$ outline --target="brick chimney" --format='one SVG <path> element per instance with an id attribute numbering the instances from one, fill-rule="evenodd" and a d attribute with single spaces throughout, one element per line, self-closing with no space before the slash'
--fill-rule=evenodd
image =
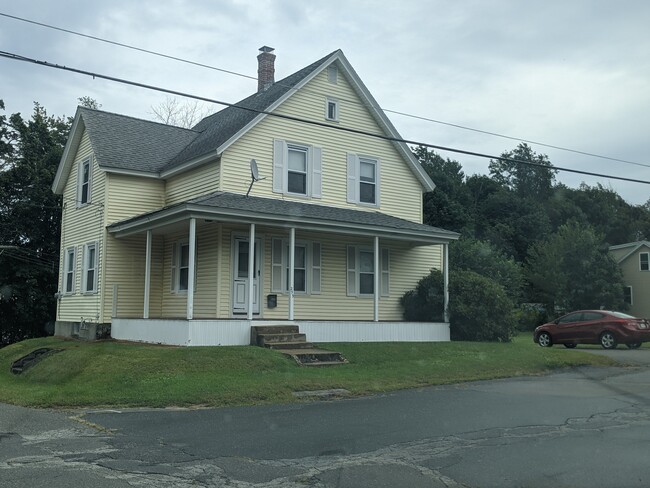
<path id="1" fill-rule="evenodd" d="M 274 62 L 277 55 L 273 54 L 274 48 L 264 46 L 259 49 L 260 53 L 257 57 L 258 61 L 258 92 L 267 90 L 274 82 L 274 71 L 275 73 Z"/>

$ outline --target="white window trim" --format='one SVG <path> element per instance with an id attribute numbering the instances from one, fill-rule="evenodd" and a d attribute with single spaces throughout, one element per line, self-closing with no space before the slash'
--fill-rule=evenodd
<path id="1" fill-rule="evenodd" d="M 273 192 L 300 198 L 321 198 L 322 192 L 322 148 L 307 144 L 277 139 L 273 140 Z M 306 191 L 304 194 L 291 192 L 288 191 L 288 155 L 290 147 L 298 150 L 302 150 L 306 151 Z"/>
<path id="2" fill-rule="evenodd" d="M 335 98 L 326 97 L 325 110 L 325 120 L 337 122 L 339 121 L 339 104 L 338 100 L 334 99 Z M 334 106 L 334 116 L 330 118 L 330 105 Z"/>
<path id="3" fill-rule="evenodd" d="M 189 251 L 189 240 L 181 240 L 173 243 L 172 245 L 171 268 L 171 293 L 176 294 L 187 294 L 188 290 L 186 289 L 180 289 L 181 263 L 182 254 L 181 249 L 183 246 L 187 246 Z M 196 268 L 197 260 L 195 256 L 195 271 L 194 275 L 195 289 L 196 290 L 197 277 Z M 188 265 L 188 277 L 189 275 L 189 263 Z M 189 282 L 188 287 L 189 289 Z"/>
<path id="4" fill-rule="evenodd" d="M 650 253 L 646 252 L 642 253 L 639 253 L 639 267 L 640 271 L 650 271 Z M 644 254 L 646 258 L 647 268 L 644 269 L 641 257 L 644 256 Z"/>
<path id="5" fill-rule="evenodd" d="M 99 249 L 98 242 L 94 241 L 84 245 L 82 271 L 82 293 L 87 294 L 94 294 L 98 293 L 98 277 Z M 91 248 L 94 248 L 94 258 L 93 268 L 88 267 L 88 262 L 87 258 Z M 88 273 L 91 269 L 94 270 L 93 277 L 92 289 L 89 289 L 88 277 Z"/>
<path id="6" fill-rule="evenodd" d="M 374 293 L 369 294 L 365 294 L 360 293 L 360 252 L 367 252 L 372 254 L 374 264 L 374 249 L 366 246 L 360 246 L 350 245 L 346 247 L 346 261 L 347 265 L 346 280 L 347 296 L 366 298 L 374 297 Z M 390 297 L 390 249 L 381 247 L 379 252 L 381 257 L 379 265 L 380 278 L 379 282 L 380 290 L 380 297 Z M 351 263 L 351 253 L 354 253 L 354 263 Z M 373 274 L 377 272 L 375 269 Z"/>
<path id="7" fill-rule="evenodd" d="M 63 277 L 63 281 L 62 290 L 65 295 L 71 295 L 75 293 L 76 289 L 76 247 L 70 247 L 65 250 L 64 268 Z M 71 288 L 69 291 L 67 288 L 68 281 L 68 277 L 71 273 L 72 279 Z M 72 263 L 72 270 L 70 270 L 70 263 Z"/>
<path id="8" fill-rule="evenodd" d="M 347 153 L 347 202 L 356 204 L 361 206 L 377 208 L 380 207 L 381 181 L 380 175 L 381 173 L 381 164 L 379 158 L 371 156 L 352 153 Z M 371 162 L 375 164 L 375 203 L 363 202 L 360 201 L 360 188 L 361 184 L 360 175 L 360 166 L 362 161 L 367 162 Z"/>
<path id="9" fill-rule="evenodd" d="M 294 290 L 294 294 L 301 295 L 317 295 L 321 293 L 322 266 L 322 247 L 320 243 L 306 240 L 296 240 L 295 245 L 305 247 L 305 291 L 299 291 Z M 271 246 L 271 266 L 272 270 L 271 283 L 271 292 L 276 293 L 287 294 L 289 293 L 287 280 L 289 264 L 288 262 L 289 240 L 285 238 L 273 238 Z M 276 287 L 277 277 L 277 273 L 280 273 L 280 288 Z M 277 255 L 278 243 L 280 243 L 281 255 L 279 260 Z"/>
<path id="10" fill-rule="evenodd" d="M 92 201 L 92 158 L 90 156 L 80 161 L 77 168 L 78 172 L 77 179 L 77 197 L 76 199 L 77 207 L 83 207 L 90 204 Z M 86 202 L 82 202 L 82 189 L 84 184 L 83 179 L 83 169 L 85 165 L 88 165 L 88 183 L 87 198 Z"/>

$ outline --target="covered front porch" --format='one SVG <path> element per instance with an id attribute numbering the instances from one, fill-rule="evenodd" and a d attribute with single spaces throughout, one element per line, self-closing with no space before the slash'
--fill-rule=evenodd
<path id="1" fill-rule="evenodd" d="M 108 226 L 108 231 L 116 247 L 129 241 L 130 261 L 140 261 L 143 267 L 139 294 L 132 283 L 126 283 L 118 277 L 112 281 L 112 338 L 177 345 L 240 345 L 249 343 L 251 325 L 295 324 L 315 342 L 418 341 L 449 341 L 447 280 L 448 266 L 447 244 L 458 234 L 377 213 L 219 193 Z M 439 323 L 412 323 L 403 321 L 399 298 L 432 268 L 442 269 L 445 276 L 445 308 Z M 141 296 L 141 309 L 137 312 L 137 296 Z M 128 300 L 129 307 L 120 306 Z"/>

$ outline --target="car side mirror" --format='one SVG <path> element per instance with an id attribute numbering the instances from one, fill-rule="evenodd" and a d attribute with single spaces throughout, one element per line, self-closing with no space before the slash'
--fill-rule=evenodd
<path id="1" fill-rule="evenodd" d="M 560 321 L 561 320 L 557 319 L 552 322 L 557 325 L 558 325 Z"/>

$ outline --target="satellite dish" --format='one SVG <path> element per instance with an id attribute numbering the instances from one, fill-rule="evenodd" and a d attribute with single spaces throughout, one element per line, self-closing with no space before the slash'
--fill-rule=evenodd
<path id="1" fill-rule="evenodd" d="M 259 181 L 259 172 L 256 160 L 255 159 L 251 159 L 250 164 L 251 176 L 253 181 Z"/>
<path id="2" fill-rule="evenodd" d="M 251 159 L 249 165 L 250 163 L 251 178 L 251 182 L 248 190 L 246 196 L 248 197 L 254 183 L 261 180 L 266 179 L 264 178 L 260 178 L 257 163 L 255 159 Z"/>

